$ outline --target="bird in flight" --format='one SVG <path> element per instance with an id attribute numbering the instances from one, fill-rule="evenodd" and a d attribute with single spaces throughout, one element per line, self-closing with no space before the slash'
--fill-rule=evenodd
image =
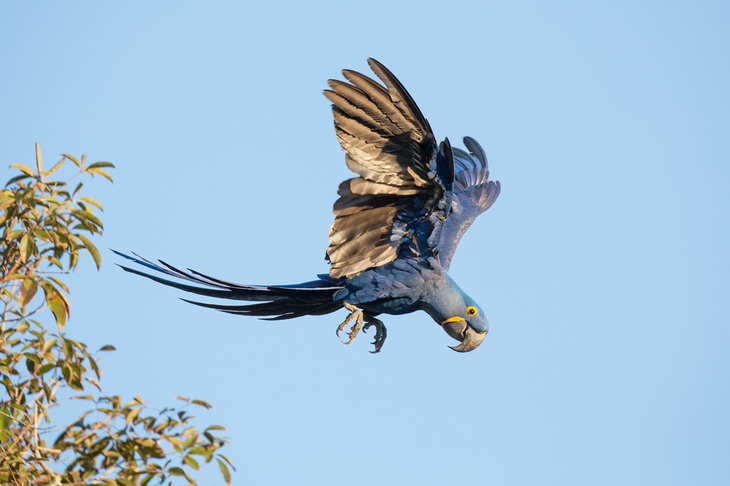
<path id="1" fill-rule="evenodd" d="M 147 271 L 120 265 L 124 270 L 191 293 L 209 297 L 248 302 L 244 304 L 205 303 L 183 299 L 187 302 L 233 314 L 256 316 L 270 320 L 288 319 L 308 315 L 325 315 L 343 308 L 350 313 L 337 328 L 337 336 L 351 323 L 345 344 L 352 343 L 360 331 L 374 327 L 374 353 L 380 352 L 387 335 L 386 327 L 378 317 L 382 314 L 400 315 L 423 310 L 459 344 L 451 348 L 459 352 L 469 352 L 481 344 L 490 328 L 483 309 L 459 287 L 447 272 L 458 242 L 477 216 L 491 207 L 500 193 L 500 182 L 490 181 L 486 155 L 481 146 L 469 136 L 463 139 L 466 151 L 452 146 L 447 138 L 438 144 L 428 122 L 401 82 L 384 65 L 370 58 L 368 64 L 383 84 L 353 70 L 342 70 L 345 81 L 331 80 L 324 94 L 332 104 L 336 135 L 344 152 L 347 167 L 358 176 L 341 183 L 333 210 L 335 219 L 329 231 L 329 246 L 325 254 L 331 270 L 311 282 L 288 285 L 254 286 L 227 282 L 190 269 L 182 270 L 163 261 L 153 262 L 136 255 L 119 254 Z"/>

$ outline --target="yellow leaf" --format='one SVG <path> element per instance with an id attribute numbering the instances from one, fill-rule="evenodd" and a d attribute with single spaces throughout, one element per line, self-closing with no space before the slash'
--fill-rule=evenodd
<path id="1" fill-rule="evenodd" d="M 43 350 L 44 353 L 47 352 L 56 345 L 57 341 L 57 338 L 52 338 L 50 339 L 44 343 Z"/>
<path id="2" fill-rule="evenodd" d="M 47 171 L 45 175 L 51 175 L 55 172 L 64 164 L 65 160 L 63 157 L 62 159 L 57 162 L 51 169 Z"/>
<path id="3" fill-rule="evenodd" d="M 126 419 L 126 425 L 129 426 L 135 419 L 139 414 L 141 410 L 141 408 L 137 408 L 133 409 L 127 414 Z"/>
<path id="4" fill-rule="evenodd" d="M 113 182 L 113 178 L 112 177 L 109 173 L 102 169 L 97 167 L 98 168 L 87 168 L 87 172 L 92 174 L 99 175 L 107 179 L 111 182 Z"/>
<path id="5" fill-rule="evenodd" d="M 81 165 L 80 164 L 77 158 L 69 154 L 62 154 L 62 156 L 69 160 L 71 160 L 77 167 Z"/>
<path id="6" fill-rule="evenodd" d="M 65 291 L 67 293 L 69 293 L 69 289 L 66 284 L 62 282 L 62 281 L 55 277 L 48 277 L 48 280 L 52 281 L 54 283 L 59 287 Z"/>
<path id="7" fill-rule="evenodd" d="M 78 198 L 80 199 L 78 200 L 85 202 L 94 206 L 103 211 L 103 208 L 101 204 L 96 200 L 92 198 L 86 196 L 82 196 Z"/>
<path id="8" fill-rule="evenodd" d="M 39 144 L 35 144 L 36 158 L 36 163 L 38 171 L 39 176 L 40 175 L 42 171 L 42 156 Z"/>
<path id="9" fill-rule="evenodd" d="M 11 191 L 7 190 L 2 190 L 0 193 L 0 209 L 3 209 L 9 206 L 15 202 L 15 196 Z"/>
<path id="10" fill-rule="evenodd" d="M 22 172 L 26 175 L 31 177 L 35 176 L 32 170 L 26 166 L 22 164 L 18 163 L 14 163 L 9 167 L 14 168 L 19 170 Z"/>
<path id="11" fill-rule="evenodd" d="M 86 377 L 86 380 L 91 384 L 96 387 L 100 392 L 101 390 L 101 388 L 99 382 L 95 379 L 91 377 Z"/>

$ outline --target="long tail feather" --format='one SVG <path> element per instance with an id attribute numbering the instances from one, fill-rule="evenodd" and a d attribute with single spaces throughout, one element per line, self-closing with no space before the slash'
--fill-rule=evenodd
<path id="1" fill-rule="evenodd" d="M 231 314 L 256 316 L 268 320 L 278 320 L 289 319 L 306 315 L 324 315 L 335 311 L 342 307 L 342 303 L 334 299 L 334 294 L 344 287 L 337 281 L 321 275 L 318 280 L 296 284 L 268 286 L 269 285 L 242 285 L 218 279 L 190 269 L 182 270 L 160 260 L 156 263 L 146 259 L 133 252 L 133 256 L 112 250 L 118 255 L 152 272 L 150 273 L 123 265 L 119 265 L 123 270 L 152 280 L 156 282 L 194 294 L 221 299 L 255 302 L 255 304 L 233 305 L 199 302 L 186 299 L 181 300 L 203 307 L 214 309 Z M 154 272 L 173 278 L 164 278 Z"/>

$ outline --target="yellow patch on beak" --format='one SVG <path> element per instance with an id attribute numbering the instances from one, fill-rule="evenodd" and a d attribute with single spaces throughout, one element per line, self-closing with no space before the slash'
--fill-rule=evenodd
<path id="1" fill-rule="evenodd" d="M 445 320 L 440 324 L 443 325 L 450 323 L 459 322 L 465 322 L 465 319 L 461 317 L 457 316 L 453 316 Z"/>

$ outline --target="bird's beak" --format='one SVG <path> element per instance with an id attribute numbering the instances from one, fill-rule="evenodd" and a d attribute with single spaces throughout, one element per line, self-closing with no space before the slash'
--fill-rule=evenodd
<path id="1" fill-rule="evenodd" d="M 457 317 L 451 317 L 442 323 L 443 329 L 453 338 L 461 342 L 461 344 L 449 347 L 458 352 L 468 352 L 477 348 L 482 342 L 489 331 L 482 332 L 478 332 L 469 326 L 463 318 Z"/>

